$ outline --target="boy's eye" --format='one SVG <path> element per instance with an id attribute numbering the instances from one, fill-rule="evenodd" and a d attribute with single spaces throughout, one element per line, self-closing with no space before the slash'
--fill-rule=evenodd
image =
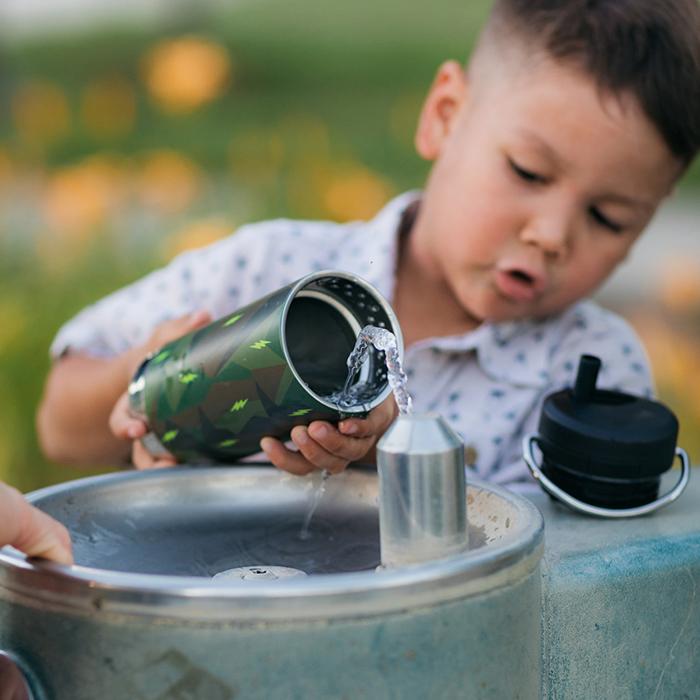
<path id="1" fill-rule="evenodd" d="M 519 178 L 526 182 L 540 184 L 545 182 L 546 178 L 521 166 L 513 160 L 508 157 L 508 162 L 511 169 Z"/>
<path id="2" fill-rule="evenodd" d="M 623 226 L 607 217 L 596 207 L 593 206 L 589 208 L 589 213 L 596 223 L 616 233 L 620 233 L 623 229 Z"/>

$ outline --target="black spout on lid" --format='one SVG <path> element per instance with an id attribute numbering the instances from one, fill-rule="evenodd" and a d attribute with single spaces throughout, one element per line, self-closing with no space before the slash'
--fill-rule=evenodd
<path id="1" fill-rule="evenodd" d="M 574 399 L 581 402 L 590 401 L 595 393 L 597 377 L 601 366 L 601 360 L 596 356 L 584 354 L 580 358 L 573 394 Z"/>

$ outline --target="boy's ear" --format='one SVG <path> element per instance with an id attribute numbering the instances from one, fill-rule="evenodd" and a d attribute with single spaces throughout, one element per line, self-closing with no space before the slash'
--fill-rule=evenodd
<path id="1" fill-rule="evenodd" d="M 416 149 L 419 155 L 428 160 L 434 160 L 440 153 L 444 140 L 451 130 L 460 105 L 466 97 L 467 89 L 467 78 L 465 69 L 459 62 L 451 60 L 446 62 L 441 65 L 425 100 L 420 116 L 416 132 L 415 141 Z"/>

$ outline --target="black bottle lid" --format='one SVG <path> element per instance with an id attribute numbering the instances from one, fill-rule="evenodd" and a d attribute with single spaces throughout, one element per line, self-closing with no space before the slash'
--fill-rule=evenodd
<path id="1" fill-rule="evenodd" d="M 543 454 L 544 471 L 561 487 L 577 491 L 577 496 L 605 505 L 623 507 L 634 503 L 651 501 L 656 497 L 660 476 L 673 465 L 679 424 L 672 411 L 661 403 L 628 393 L 598 389 L 596 383 L 601 363 L 600 358 L 590 355 L 581 355 L 575 386 L 550 394 L 545 400 L 540 417 L 538 443 Z"/>

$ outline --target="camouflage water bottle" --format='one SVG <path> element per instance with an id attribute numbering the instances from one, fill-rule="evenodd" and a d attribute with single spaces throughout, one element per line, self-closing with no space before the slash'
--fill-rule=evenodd
<path id="1" fill-rule="evenodd" d="M 402 347 L 399 325 L 389 304 L 370 284 L 355 275 L 334 271 L 313 273 L 208 325 L 163 346 L 145 360 L 135 374 L 129 388 L 130 410 L 147 422 L 151 431 L 143 441 L 152 453 L 168 451 L 184 462 L 210 461 L 227 462 L 258 452 L 261 437 L 272 436 L 287 440 L 292 427 L 316 420 L 337 421 L 342 415 L 330 395 L 342 389 L 347 376 L 346 360 L 362 327 L 369 324 L 392 330 Z M 343 408 L 343 415 L 360 415 L 380 404 L 390 394 L 383 354 L 374 348 L 355 383 L 366 385 L 362 404 Z"/>

